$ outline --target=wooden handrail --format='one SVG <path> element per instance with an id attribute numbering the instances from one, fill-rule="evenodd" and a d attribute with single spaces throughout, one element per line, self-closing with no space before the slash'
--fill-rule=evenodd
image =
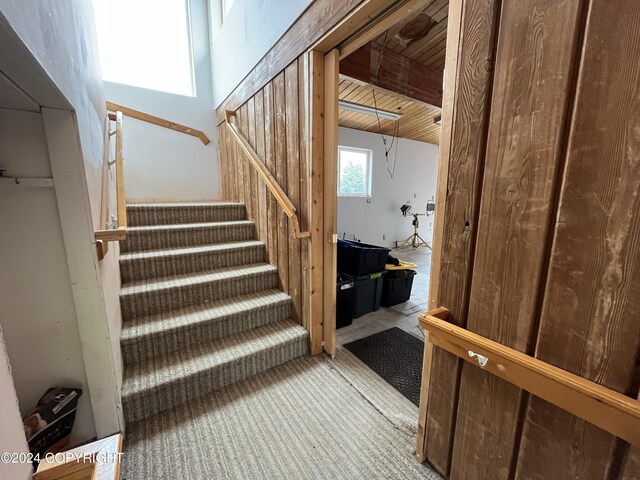
<path id="1" fill-rule="evenodd" d="M 111 111 L 120 111 L 126 116 L 147 122 L 199 138 L 204 145 L 211 143 L 209 139 L 202 131 L 188 127 L 184 125 L 167 120 L 160 117 L 154 116 L 141 111 L 130 108 L 111 102 L 106 102 L 107 109 Z"/>
<path id="2" fill-rule="evenodd" d="M 484 337 L 446 321 L 448 310 L 440 308 L 425 313 L 419 316 L 420 325 L 429 332 L 428 340 L 434 344 L 465 360 L 598 427 L 636 446 L 640 446 L 640 401 L 627 396 Z"/>
<path id="3" fill-rule="evenodd" d="M 109 120 L 115 120 L 116 124 L 116 128 L 115 132 L 116 138 L 115 145 L 116 191 L 117 210 L 118 228 L 112 229 L 96 230 L 94 233 L 96 241 L 96 247 L 98 251 L 98 257 L 101 261 L 108 249 L 107 242 L 126 240 L 127 230 L 126 197 L 124 187 L 123 156 L 123 116 L 122 112 L 118 111 L 114 115 L 109 115 Z M 105 203 L 108 204 L 108 189 L 103 187 L 103 195 L 107 194 L 103 199 L 103 213 L 108 211 L 108 207 L 104 207 Z M 103 182 L 107 182 L 107 178 L 103 178 Z"/>
<path id="4" fill-rule="evenodd" d="M 227 110 L 225 113 L 226 124 L 229 130 L 247 155 L 252 165 L 258 172 L 284 212 L 292 223 L 295 238 L 310 238 L 311 234 L 309 231 L 301 232 L 297 216 L 297 209 L 290 199 L 271 174 L 262 161 L 231 119 L 236 116 L 234 112 Z"/>

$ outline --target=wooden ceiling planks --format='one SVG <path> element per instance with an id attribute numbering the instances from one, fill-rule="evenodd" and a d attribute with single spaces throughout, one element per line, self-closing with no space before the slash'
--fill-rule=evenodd
<path id="1" fill-rule="evenodd" d="M 409 17 L 399 24 L 391 28 L 377 38 L 375 42 L 382 44 L 396 52 L 406 56 L 422 64 L 443 72 L 444 67 L 444 55 L 446 42 L 449 0 L 434 0 L 419 13 Z M 425 30 L 417 27 L 411 29 L 410 27 L 418 22 L 424 23 L 429 17 L 432 21 Z M 403 35 L 408 35 L 407 30 L 418 30 L 415 35 L 422 38 L 411 39 Z"/>
<path id="2" fill-rule="evenodd" d="M 400 137 L 435 144 L 439 144 L 440 126 L 434 123 L 434 118 L 440 114 L 440 109 L 375 89 L 375 100 L 372 86 L 351 81 L 347 79 L 341 79 L 339 86 L 339 98 L 342 100 L 370 107 L 376 107 L 380 110 L 401 114 L 399 121 L 380 118 L 379 125 L 376 116 L 343 110 L 339 110 L 339 125 L 345 127 L 389 135 L 396 135 Z"/>
<path id="3" fill-rule="evenodd" d="M 444 71 L 449 0 L 433 0 L 421 11 L 410 16 L 400 23 L 395 25 L 373 41 L 385 47 L 410 58 L 439 72 Z M 402 138 L 406 138 L 435 144 L 439 144 L 440 126 L 434 123 L 434 117 L 440 114 L 440 109 L 417 102 L 376 89 L 376 101 L 378 109 L 401 113 L 397 134 Z M 390 135 L 396 131 L 396 121 L 381 118 L 379 124 L 375 116 L 339 110 L 339 122 L 341 126 Z M 374 104 L 371 85 L 351 81 L 347 79 L 340 79 L 339 99 L 372 107 Z M 411 40 L 412 35 L 419 38 Z"/>

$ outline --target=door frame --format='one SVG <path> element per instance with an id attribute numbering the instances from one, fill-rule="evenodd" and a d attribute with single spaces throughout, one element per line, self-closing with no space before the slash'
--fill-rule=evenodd
<path id="1" fill-rule="evenodd" d="M 314 219 L 312 236 L 314 269 L 321 265 L 322 275 L 312 273 L 312 292 L 321 287 L 322 293 L 313 300 L 312 330 L 322 331 L 312 341 L 312 354 L 323 351 L 332 356 L 336 353 L 335 327 L 336 295 L 335 284 L 337 272 L 337 182 L 339 61 L 407 17 L 423 9 L 429 4 L 429 0 L 403 0 L 385 8 L 385 1 L 371 0 L 364 2 L 347 16 L 309 50 L 312 68 L 310 91 L 312 107 L 310 116 L 311 150 L 313 161 L 314 191 Z M 442 140 L 450 139 L 452 104 L 445 108 L 444 99 L 454 99 L 444 91 L 441 136 L 439 151 L 433 247 L 428 305 L 435 308 L 440 264 L 441 242 L 448 176 L 449 144 L 444 148 Z M 457 47 L 459 43 L 459 35 L 448 35 L 446 61 L 447 79 L 455 79 L 457 75 Z M 425 337 L 425 350 L 423 370 L 430 371 L 432 346 Z M 449 13 L 461 11 L 462 0 L 450 0 Z M 426 401 L 428 393 L 428 382 L 424 382 L 421 395 Z M 454 31 L 459 31 L 460 16 L 454 16 L 453 23 L 459 22 Z M 323 211 L 320 219 L 315 213 L 319 209 Z M 453 25 L 450 17 L 448 28 Z"/>

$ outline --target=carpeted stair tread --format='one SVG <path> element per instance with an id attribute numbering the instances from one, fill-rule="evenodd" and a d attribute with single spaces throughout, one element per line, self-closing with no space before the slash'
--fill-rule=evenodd
<path id="1" fill-rule="evenodd" d="M 217 269 L 189 274 L 171 276 L 127 282 L 121 287 L 121 297 L 143 293 L 176 288 L 219 280 L 224 280 L 247 275 L 263 273 L 277 272 L 277 269 L 273 265 L 265 263 L 258 263 Z"/>
<path id="2" fill-rule="evenodd" d="M 175 407 L 191 399 L 205 395 L 216 389 L 272 368 L 307 353 L 307 331 L 293 320 L 288 319 L 226 337 L 207 344 L 130 364 L 125 367 L 122 396 L 126 421 L 135 421 Z"/>
<path id="3" fill-rule="evenodd" d="M 128 222 L 130 226 L 171 224 L 176 223 L 188 223 L 212 221 L 221 221 L 242 220 L 246 218 L 246 210 L 244 204 L 229 202 L 169 202 L 167 203 L 137 203 L 127 205 Z"/>
<path id="4" fill-rule="evenodd" d="M 154 356 L 167 354 L 179 349 L 187 349 L 205 342 L 211 341 L 270 323 L 284 320 L 290 317 L 292 300 L 288 295 L 280 290 L 272 289 L 197 306 L 188 307 L 132 319 L 123 324 L 120 340 L 125 365 Z"/>
<path id="5" fill-rule="evenodd" d="M 236 202 L 217 202 L 213 201 L 209 202 L 205 201 L 200 202 L 194 201 L 196 202 L 152 202 L 130 203 L 127 204 L 127 209 L 136 210 L 146 210 L 153 209 L 172 208 L 195 207 L 216 207 L 235 206 L 244 208 L 244 204 Z"/>
<path id="6" fill-rule="evenodd" d="M 278 286 L 277 268 L 269 264 L 263 263 L 256 263 L 193 273 L 127 282 L 121 286 L 120 297 L 122 315 L 125 320 L 146 314 L 152 314 L 188 306 L 202 304 L 228 297 L 241 295 L 274 288 Z"/>
<path id="7" fill-rule="evenodd" d="M 189 202 L 131 204 L 127 206 L 129 228 L 126 240 L 120 243 L 120 267 L 121 279 L 120 304 L 123 322 L 120 339 L 124 371 L 122 394 L 124 417 L 127 424 L 168 412 L 189 401 L 198 401 L 218 389 L 308 354 L 308 331 L 292 319 L 292 298 L 279 288 L 278 268 L 267 263 L 265 243 L 257 240 L 255 223 L 246 219 L 246 209 L 243 204 L 227 202 Z"/>
<path id="8" fill-rule="evenodd" d="M 247 220 L 233 220 L 235 221 L 212 222 L 180 223 L 161 225 L 149 225 L 128 227 L 127 239 L 120 244 L 122 253 L 207 245 L 251 240 L 255 240 L 255 223 Z"/>
<path id="9" fill-rule="evenodd" d="M 120 266 L 122 278 L 124 282 L 165 276 L 173 274 L 182 274 L 209 269 L 214 266 L 223 267 L 254 263 L 264 261 L 265 253 L 265 244 L 257 240 L 223 243 L 208 245 L 160 249 L 125 253 L 120 256 Z"/>
<path id="10" fill-rule="evenodd" d="M 200 222 L 176 224 L 154 225 L 147 225 L 131 227 L 128 227 L 127 232 L 134 234 L 144 232 L 157 232 L 178 230 L 199 229 L 205 229 L 219 227 L 253 225 L 253 222 L 246 220 L 236 220 L 238 221 L 210 222 Z"/>
<path id="11" fill-rule="evenodd" d="M 179 256 L 192 254 L 205 253 L 224 250 L 230 250 L 260 246 L 264 247 L 264 242 L 257 240 L 252 240 L 248 241 L 244 241 L 189 247 L 183 247 L 163 249 L 135 252 L 125 253 L 120 256 L 120 261 L 123 262 L 149 258 L 156 258 L 170 256 Z"/>

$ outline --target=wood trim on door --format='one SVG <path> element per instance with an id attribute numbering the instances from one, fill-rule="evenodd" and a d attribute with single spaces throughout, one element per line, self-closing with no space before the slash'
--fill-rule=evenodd
<path id="1" fill-rule="evenodd" d="M 323 323 L 324 351 L 333 356 L 336 350 L 335 340 L 336 332 L 335 318 L 336 310 L 337 240 L 337 162 L 338 140 L 338 112 L 339 52 L 336 48 L 325 55 L 324 62 L 324 243 L 324 302 Z"/>

